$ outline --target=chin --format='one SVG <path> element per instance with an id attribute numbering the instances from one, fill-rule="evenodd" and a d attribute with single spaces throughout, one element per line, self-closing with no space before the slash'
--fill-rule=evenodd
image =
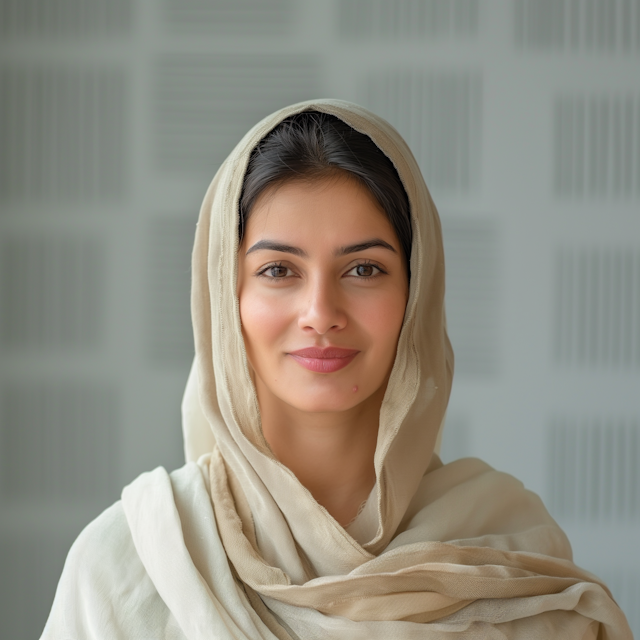
<path id="1" fill-rule="evenodd" d="M 363 401 L 362 394 L 351 391 L 346 394 L 344 391 L 338 392 L 334 391 L 321 393 L 302 393 L 293 395 L 285 400 L 291 406 L 300 411 L 311 413 L 327 413 L 347 411 Z"/>

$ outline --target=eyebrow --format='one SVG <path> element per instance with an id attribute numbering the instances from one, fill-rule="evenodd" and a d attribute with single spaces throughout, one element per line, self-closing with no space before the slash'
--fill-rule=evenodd
<path id="1" fill-rule="evenodd" d="M 245 255 L 247 255 L 255 251 L 264 250 L 269 250 L 292 254 L 301 257 L 308 257 L 308 255 L 303 249 L 293 246 L 270 240 L 265 239 L 259 241 L 249 248 Z M 393 252 L 398 253 L 390 244 L 379 238 L 374 238 L 366 241 L 342 247 L 336 250 L 333 254 L 337 257 L 366 250 L 367 249 L 377 247 L 384 248 Z"/>
<path id="2" fill-rule="evenodd" d="M 302 257 L 306 257 L 307 253 L 300 248 L 269 240 L 260 240 L 248 249 L 245 255 L 247 255 L 255 251 L 264 250 L 279 251 L 277 252 L 290 253 Z"/>
<path id="3" fill-rule="evenodd" d="M 335 256 L 341 256 L 362 251 L 371 248 L 378 247 L 387 249 L 395 253 L 397 253 L 395 249 L 390 244 L 379 238 L 375 238 L 370 240 L 363 242 L 343 247 L 335 252 Z"/>

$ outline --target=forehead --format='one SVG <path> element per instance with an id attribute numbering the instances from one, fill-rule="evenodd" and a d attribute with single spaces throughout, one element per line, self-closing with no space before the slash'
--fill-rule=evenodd
<path id="1" fill-rule="evenodd" d="M 267 188 L 259 197 L 253 207 L 245 231 L 245 241 L 251 242 L 267 234 L 271 236 L 305 239 L 314 241 L 334 239 L 344 245 L 346 236 L 372 235 L 372 234 L 388 236 L 391 243 L 396 246 L 395 232 L 386 214 L 370 191 L 356 179 L 342 176 L 330 176 L 312 180 L 293 180 Z"/>

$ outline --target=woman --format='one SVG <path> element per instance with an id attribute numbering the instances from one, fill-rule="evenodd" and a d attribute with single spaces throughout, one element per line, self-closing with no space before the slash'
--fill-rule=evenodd
<path id="1" fill-rule="evenodd" d="M 182 406 L 188 464 L 170 475 L 160 468 L 135 480 L 116 503 L 83 531 L 69 554 L 43 638 L 258 638 L 273 639 L 504 638 L 631 639 L 627 622 L 603 583 L 572 564 L 569 542 L 539 500 L 515 479 L 471 458 L 442 465 L 435 451 L 450 392 L 453 360 L 444 320 L 444 264 L 439 218 L 411 152 L 392 126 L 358 106 L 338 101 L 315 101 L 286 108 L 260 122 L 242 140 L 216 174 L 202 205 L 193 255 L 192 309 L 196 355 Z"/>

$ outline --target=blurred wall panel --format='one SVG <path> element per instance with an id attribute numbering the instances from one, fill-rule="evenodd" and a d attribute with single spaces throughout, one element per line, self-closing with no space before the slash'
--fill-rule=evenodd
<path id="1" fill-rule="evenodd" d="M 558 364 L 585 367 L 630 370 L 640 370 L 640 251 L 628 248 L 588 247 L 575 248 L 565 247 L 557 255 L 556 274 L 555 356 Z"/>
<path id="2" fill-rule="evenodd" d="M 163 12 L 167 27 L 175 33 L 204 33 L 244 35 L 272 35 L 283 36 L 290 35 L 293 26 L 296 4 L 294 0 L 217 0 L 213 2 L 209 0 L 163 0 Z"/>
<path id="3" fill-rule="evenodd" d="M 106 35 L 113 36 L 127 33 L 131 26 L 131 18 L 132 4 L 131 0 L 93 0 L 89 2 L 82 0 L 0 0 L 0 33 L 10 36 L 52 36 L 57 37 Z"/>
<path id="4" fill-rule="evenodd" d="M 482 83 L 480 74 L 471 72 L 431 71 L 420 69 L 410 69 L 405 66 L 372 73 L 365 83 L 360 100 L 364 105 L 394 123 L 402 135 L 412 142 L 412 149 L 427 181 L 435 193 L 458 192 L 463 193 L 478 187 L 480 179 L 482 128 Z"/>
<path id="5" fill-rule="evenodd" d="M 84 238 L 58 232 L 56 237 L 24 233 L 19 236 L 0 239 L 0 295 L 2 302 L 0 309 L 0 341 L 6 350 L 39 350 L 94 349 L 104 336 L 104 267 L 105 255 L 103 243 L 97 238 Z"/>
<path id="6" fill-rule="evenodd" d="M 603 51 L 627 51 L 640 49 L 640 2 L 636 0 L 515 0 L 515 40 L 517 45 L 524 48 L 541 49 Z"/>
<path id="7" fill-rule="evenodd" d="M 395 40 L 409 38 L 465 37 L 476 35 L 478 27 L 479 0 L 438 0 L 434 1 L 414 0 L 338 0 L 338 24 L 339 34 L 346 40 L 365 38 L 390 38 Z"/>
<path id="8" fill-rule="evenodd" d="M 115 68 L 80 68 L 45 65 L 32 66 L 14 64 L 0 69 L 0 162 L 3 170 L 0 174 L 0 198 L 11 200 L 81 200 L 122 199 L 126 183 L 124 150 L 125 120 L 125 80 L 123 70 Z"/>
<path id="9" fill-rule="evenodd" d="M 559 196 L 567 198 L 581 198 L 585 196 L 604 198 L 640 198 L 640 96 L 630 94 L 624 95 L 592 95 L 568 95 L 559 97 L 555 104 L 554 133 L 556 144 L 554 158 L 555 191 Z"/>
<path id="10" fill-rule="evenodd" d="M 151 221 L 149 232 L 148 283 L 147 306 L 149 332 L 147 336 L 147 359 L 152 366 L 190 365 L 194 354 L 190 309 L 191 255 L 194 239 L 194 219 L 190 217 L 185 219 L 163 218 Z"/>
<path id="11" fill-rule="evenodd" d="M 43 627 L 67 549 L 82 527 L 116 499 L 133 477 L 160 464 L 171 469 L 183 464 L 179 404 L 193 354 L 189 299 L 190 257 L 199 205 L 214 171 L 250 126 L 277 108 L 304 99 L 331 96 L 357 101 L 388 119 L 408 140 L 442 216 L 446 262 L 448 326 L 456 358 L 455 379 L 441 452 L 445 462 L 472 454 L 515 476 L 539 494 L 570 537 L 577 562 L 607 580 L 639 636 L 640 558 L 636 552 L 640 526 L 640 401 L 640 215 L 640 0 L 0 0 L 0 636 L 15 638 L 37 637 Z"/>
<path id="12" fill-rule="evenodd" d="M 554 515 L 565 520 L 577 520 L 585 523 L 617 521 L 627 523 L 640 521 L 640 473 L 637 462 L 640 457 L 640 422 L 634 418 L 600 417 L 595 416 L 585 419 L 570 417 L 557 418 L 551 422 L 548 432 L 548 449 L 551 473 L 547 476 L 552 500 L 549 506 Z"/>
<path id="13" fill-rule="evenodd" d="M 211 173 L 212 168 L 219 166 L 251 126 L 277 108 L 306 99 L 311 95 L 317 95 L 319 67 L 316 57 L 300 55 L 209 55 L 177 54 L 161 57 L 156 68 L 155 122 L 157 147 L 155 156 L 161 169 L 187 173 Z"/>
<path id="14" fill-rule="evenodd" d="M 25 381 L 7 384 L 3 390 L 2 407 L 1 458 L 2 470 L 0 477 L 3 499 L 9 502 L 26 502 L 51 506 L 72 502 L 86 503 L 103 502 L 118 494 L 118 402 L 115 389 L 108 381 L 98 379 L 91 381 L 74 379 L 66 380 L 57 377 L 39 381 L 32 378 Z"/>
<path id="15" fill-rule="evenodd" d="M 446 421 L 446 428 L 443 433 L 440 455 L 443 460 L 450 461 L 470 456 L 473 451 L 473 445 L 471 438 L 469 420 L 465 416 L 448 413 Z"/>
<path id="16" fill-rule="evenodd" d="M 119 295 L 111 296 L 113 265 L 118 249 L 113 239 L 123 232 L 123 212 L 131 203 L 131 152 L 128 124 L 132 116 L 130 76 L 116 53 L 131 35 L 134 5 L 128 0 L 80 2 L 73 0 L 28 0 L 24 2 L 0 1 L 0 578 L 0 636 L 15 638 L 36 638 L 42 631 L 68 548 L 83 527 L 118 497 L 125 479 L 122 472 L 122 426 L 127 420 L 119 371 L 126 367 L 122 351 L 111 352 L 111 343 L 119 340 L 113 321 L 122 312 Z"/>
<path id="17" fill-rule="evenodd" d="M 447 327 L 450 338 L 455 348 L 455 375 L 492 376 L 498 373 L 500 365 L 500 248 L 497 225 L 493 221 L 484 219 L 464 219 L 459 217 L 445 219 L 443 226 L 446 260 L 446 297 Z"/>
<path id="18" fill-rule="evenodd" d="M 39 638 L 46 621 L 55 588 L 64 564 L 64 558 L 74 537 L 49 528 L 45 532 L 24 531 L 0 534 L 0 594 L 3 614 L 2 627 L 3 637 L 19 639 Z"/>

